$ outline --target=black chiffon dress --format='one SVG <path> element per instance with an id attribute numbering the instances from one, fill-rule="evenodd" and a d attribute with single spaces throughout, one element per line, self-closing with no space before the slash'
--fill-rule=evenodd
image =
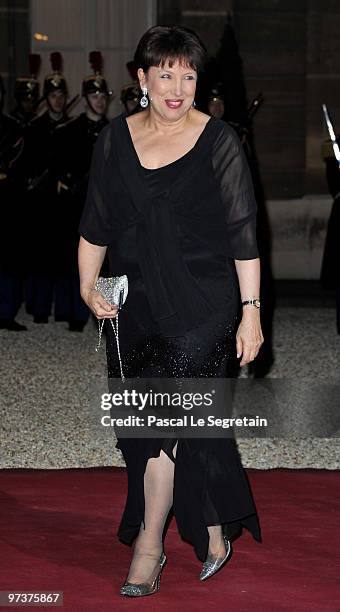
<path id="1" fill-rule="evenodd" d="M 234 259 L 253 259 L 258 257 L 256 234 L 256 204 L 249 170 L 238 138 L 233 130 L 221 120 L 210 118 L 193 148 L 176 161 L 154 170 L 143 168 L 136 153 L 125 117 L 119 115 L 102 131 L 95 146 L 86 203 L 79 227 L 80 234 L 90 243 L 107 247 L 111 276 L 128 275 L 129 293 L 119 317 L 120 347 L 125 377 L 130 378 L 165 378 L 228 377 L 236 357 L 236 333 L 240 310 L 240 295 Z M 119 438 L 117 444 L 123 455 L 128 470 L 128 496 L 118 532 L 120 540 L 131 545 L 144 521 L 144 474 L 149 457 L 158 457 L 162 449 L 175 464 L 173 508 L 179 533 L 194 546 L 197 557 L 204 562 L 209 544 L 208 525 L 221 524 L 225 535 L 234 540 L 246 526 L 256 540 L 261 541 L 260 527 L 252 493 L 233 438 L 190 438 L 183 439 Z M 106 324 L 108 377 L 120 378 L 116 342 L 111 326 Z M 172 452 L 177 441 L 176 459 Z"/>

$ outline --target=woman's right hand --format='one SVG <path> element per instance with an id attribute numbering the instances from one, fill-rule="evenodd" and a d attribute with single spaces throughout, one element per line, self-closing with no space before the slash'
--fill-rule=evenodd
<path id="1" fill-rule="evenodd" d="M 110 304 L 106 301 L 98 291 L 94 289 L 90 289 L 82 292 L 82 297 L 84 301 L 87 305 L 91 311 L 96 317 L 98 319 L 108 318 L 112 318 L 116 316 L 118 311 L 118 307 Z"/>

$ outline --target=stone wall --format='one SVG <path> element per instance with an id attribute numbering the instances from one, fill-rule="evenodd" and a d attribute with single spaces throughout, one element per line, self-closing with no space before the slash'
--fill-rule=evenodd
<path id="1" fill-rule="evenodd" d="M 306 108 L 305 85 L 306 61 L 306 2 L 293 0 L 236 0 L 234 4 L 237 15 L 238 35 L 248 95 L 250 99 L 261 91 L 264 97 L 264 103 L 256 116 L 254 123 L 255 140 L 265 194 L 268 198 L 300 198 L 305 192 L 305 122 Z"/>
<path id="2" fill-rule="evenodd" d="M 216 52 L 228 12 L 232 13 L 244 69 L 245 79 L 249 101 L 261 90 L 266 100 L 254 120 L 255 143 L 266 197 L 282 199 L 297 198 L 309 193 L 327 193 L 323 163 L 320 150 L 322 141 L 327 135 L 321 110 L 322 101 L 328 104 L 340 133 L 340 2 L 336 0 L 213 0 L 208 3 L 204 0 L 158 0 L 158 23 L 180 23 L 192 28 L 202 37 L 211 55 Z"/>
<path id="3" fill-rule="evenodd" d="M 340 2 L 336 0 L 309 0 L 306 24 L 308 34 L 306 60 L 306 170 L 305 193 L 320 193 L 325 187 L 323 165 L 320 161 L 320 143 L 327 133 L 321 115 L 321 104 L 326 102 L 331 113 L 338 134 L 340 134 Z"/>
<path id="4" fill-rule="evenodd" d="M 278 279 L 296 279 L 319 280 L 328 219 L 332 204 L 331 197 L 319 195 L 287 200 L 268 200 L 267 209 L 271 233 L 271 259 L 273 278 Z"/>

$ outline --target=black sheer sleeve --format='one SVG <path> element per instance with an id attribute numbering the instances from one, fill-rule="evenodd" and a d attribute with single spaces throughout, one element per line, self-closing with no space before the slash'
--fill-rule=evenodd
<path id="1" fill-rule="evenodd" d="M 115 233 L 114 222 L 112 214 L 112 209 L 110 212 L 110 198 L 108 198 L 108 186 L 105 185 L 104 172 L 105 166 L 110 152 L 111 142 L 111 135 L 110 126 L 106 126 L 100 133 L 97 139 L 92 156 L 88 189 L 84 209 L 81 218 L 78 230 L 81 236 L 91 243 L 100 246 L 106 246 L 113 241 Z"/>
<path id="2" fill-rule="evenodd" d="M 239 139 L 236 134 L 230 126 L 224 125 L 215 143 L 212 159 L 214 169 L 220 188 L 220 195 L 225 214 L 225 218 L 227 225 L 227 253 L 230 258 L 243 260 L 259 258 L 256 235 L 256 226 L 257 206 L 249 167 Z"/>

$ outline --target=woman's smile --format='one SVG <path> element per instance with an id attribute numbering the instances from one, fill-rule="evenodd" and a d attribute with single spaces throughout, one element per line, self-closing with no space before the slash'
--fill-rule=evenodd
<path id="1" fill-rule="evenodd" d="M 166 99 L 165 102 L 169 108 L 176 109 L 180 107 L 182 105 L 183 101 L 182 99 Z"/>

